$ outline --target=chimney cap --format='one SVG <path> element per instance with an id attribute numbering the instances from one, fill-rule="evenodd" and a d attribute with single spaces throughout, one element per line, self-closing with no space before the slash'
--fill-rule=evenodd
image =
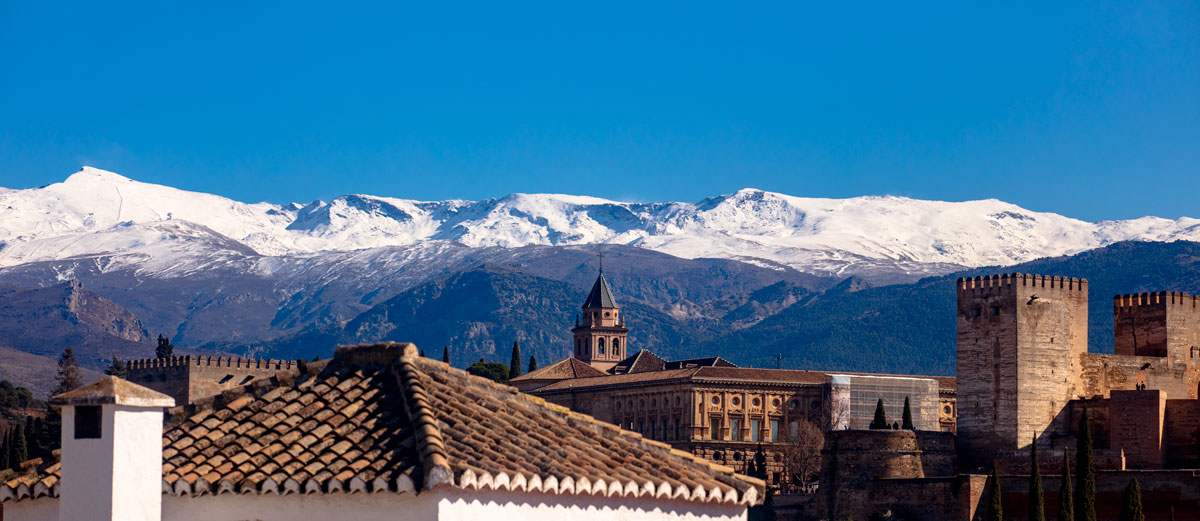
<path id="1" fill-rule="evenodd" d="M 116 405 L 140 407 L 172 407 L 176 404 L 172 397 L 113 376 L 108 376 L 100 380 L 88 385 L 56 396 L 51 399 L 51 404 L 57 406 L 78 406 L 115 404 Z"/>

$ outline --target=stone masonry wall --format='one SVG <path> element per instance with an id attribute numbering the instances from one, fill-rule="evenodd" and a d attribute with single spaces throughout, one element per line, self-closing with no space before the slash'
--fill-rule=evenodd
<path id="1" fill-rule="evenodd" d="M 960 453 L 975 456 L 963 462 L 970 467 L 987 465 L 993 454 L 1027 447 L 1036 434 L 1044 446 L 1051 447 L 1060 442 L 1069 428 L 1063 411 L 1081 384 L 1082 357 L 1087 353 L 1087 281 L 1082 279 L 1019 274 L 959 279 L 957 316 L 958 334 L 957 361 L 958 429 Z"/>
<path id="2" fill-rule="evenodd" d="M 275 360 L 256 360 L 233 357 L 214 357 L 189 355 L 162 359 L 133 360 L 128 362 L 126 379 L 171 396 L 181 405 L 219 394 L 224 391 L 246 385 L 254 380 L 274 376 L 278 371 L 290 370 L 295 362 Z"/>
<path id="3" fill-rule="evenodd" d="M 1174 363 L 1194 366 L 1200 363 L 1200 297 L 1183 293 L 1162 291 L 1132 295 L 1122 295 L 1114 297 L 1114 354 L 1130 356 L 1152 356 L 1168 358 Z"/>
<path id="4" fill-rule="evenodd" d="M 1157 390 L 1146 390 L 1118 391 L 1111 392 L 1109 412 L 1109 448 L 1124 450 L 1127 469 L 1163 469 L 1165 452 L 1163 433 L 1163 424 L 1166 406 L 1166 394 Z"/>
<path id="5" fill-rule="evenodd" d="M 1166 446 L 1166 467 L 1171 468 L 1200 468 L 1200 400 L 1189 399 L 1187 400 L 1167 400 L 1164 425 L 1164 442 Z"/>

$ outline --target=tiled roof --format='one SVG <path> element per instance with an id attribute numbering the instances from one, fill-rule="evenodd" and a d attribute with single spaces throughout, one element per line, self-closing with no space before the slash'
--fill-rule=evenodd
<path id="1" fill-rule="evenodd" d="M 738 367 L 738 366 L 718 356 L 716 357 L 711 357 L 671 361 L 665 363 L 665 369 L 675 369 L 689 367 Z"/>
<path id="2" fill-rule="evenodd" d="M 619 308 L 617 305 L 606 280 L 601 272 L 595 282 L 585 302 L 581 307 L 584 308 Z"/>
<path id="3" fill-rule="evenodd" d="M 24 462 L 16 468 L 5 470 L 0 470 L 0 503 L 27 498 L 36 498 L 48 496 L 57 496 L 59 478 L 61 472 L 60 451 L 56 450 L 51 457 L 46 459 L 38 458 Z"/>
<path id="4" fill-rule="evenodd" d="M 811 385 L 828 383 L 830 374 L 841 374 L 870 376 L 921 378 L 929 378 L 937 381 L 941 391 L 954 392 L 955 377 L 927 376 L 893 375 L 828 371 L 813 371 L 782 369 L 745 368 L 719 365 L 717 366 L 689 367 L 648 372 L 608 375 L 603 377 L 581 378 L 559 381 L 537 389 L 537 393 L 618 385 L 652 384 L 659 380 L 668 381 L 688 380 L 695 381 L 727 381 L 753 383 Z"/>
<path id="5" fill-rule="evenodd" d="M 623 374 L 656 371 L 660 371 L 666 368 L 666 361 L 648 350 L 642 349 L 635 354 L 623 360 L 611 369 L 611 374 Z"/>
<path id="6" fill-rule="evenodd" d="M 569 357 L 553 364 L 519 376 L 509 381 L 514 382 L 546 380 L 558 380 L 602 376 L 607 374 L 574 357 Z"/>
<path id="7" fill-rule="evenodd" d="M 341 347 L 331 362 L 310 364 L 290 377 L 285 374 L 247 386 L 242 393 L 226 393 L 211 402 L 170 410 L 176 419 L 164 429 L 163 491 L 174 495 L 359 492 L 418 492 L 439 486 L 533 491 L 628 497 L 648 497 L 753 504 L 761 497 L 762 480 L 737 475 L 730 469 L 528 395 L 420 356 L 410 343 Z M 15 484 L 0 486 L 0 501 L 33 496 L 27 483 L 43 483 L 44 495 L 56 495 L 57 465 L 40 467 Z"/>

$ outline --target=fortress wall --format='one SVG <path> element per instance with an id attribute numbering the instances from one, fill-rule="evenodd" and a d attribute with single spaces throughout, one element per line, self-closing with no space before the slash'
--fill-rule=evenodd
<path id="1" fill-rule="evenodd" d="M 292 369 L 295 362 L 279 360 L 246 359 L 238 357 L 185 356 L 160 359 L 131 360 L 127 364 L 127 380 L 175 397 L 176 404 L 183 404 L 219 394 L 224 391 L 246 385 L 254 380 L 272 376 L 278 372 Z"/>
<path id="2" fill-rule="evenodd" d="M 1115 355 L 1088 353 L 1080 358 L 1082 367 L 1081 378 L 1082 384 L 1078 392 L 1079 398 L 1107 398 L 1113 390 L 1134 390 L 1140 383 L 1151 389 L 1163 390 L 1169 399 L 1196 398 L 1197 388 L 1200 383 L 1200 369 L 1186 366 L 1163 357 Z"/>
<path id="3" fill-rule="evenodd" d="M 1166 405 L 1164 427 L 1164 443 L 1166 447 L 1166 463 L 1169 468 L 1200 468 L 1200 400 L 1189 399 L 1187 400 L 1167 400 Z"/>

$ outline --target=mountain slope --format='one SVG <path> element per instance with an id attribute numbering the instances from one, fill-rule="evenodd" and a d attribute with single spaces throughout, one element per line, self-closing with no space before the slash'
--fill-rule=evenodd
<path id="1" fill-rule="evenodd" d="M 776 354 L 782 354 L 784 367 L 949 375 L 955 374 L 955 281 L 956 277 L 1015 272 L 1081 277 L 1089 280 L 1089 351 L 1113 352 L 1112 299 L 1114 295 L 1164 290 L 1200 293 L 1200 243 L 1180 241 L 1171 243 L 1124 242 L 1072 256 L 1042 259 L 1010 267 L 977 269 L 940 277 L 927 278 L 916 283 L 874 288 L 838 295 L 832 292 L 793 306 L 746 329 L 725 334 L 696 348 L 697 352 L 720 352 L 728 346 L 740 346 L 739 350 L 724 355 L 733 361 L 774 368 Z"/>
<path id="2" fill-rule="evenodd" d="M 79 365 L 95 369 L 104 368 L 113 354 L 128 358 L 152 356 L 154 347 L 149 334 L 136 316 L 115 303 L 84 288 L 76 280 L 43 288 L 29 288 L 10 286 L 0 286 L 0 338 L 5 346 L 55 360 L 67 346 L 73 348 Z"/>
<path id="3" fill-rule="evenodd" d="M 382 302 L 352 320 L 342 329 L 311 329 L 296 336 L 268 345 L 264 352 L 272 357 L 287 358 L 326 356 L 333 345 L 340 343 L 371 342 L 388 340 L 414 342 L 433 356 L 440 356 L 442 345 L 451 345 L 452 363 L 463 366 L 482 358 L 507 363 L 513 340 L 521 342 L 523 356 L 535 355 L 543 364 L 569 356 L 571 341 L 569 330 L 587 293 L 586 289 L 558 281 L 532 276 L 501 266 L 481 266 L 422 284 Z M 715 334 L 714 322 L 683 321 L 622 295 L 617 298 L 627 314 L 630 333 L 630 349 L 650 347 L 667 356 L 682 356 L 690 352 L 688 347 Z"/>
<path id="4" fill-rule="evenodd" d="M 1148 218 L 1090 223 L 1050 213 L 1033 212 L 1001 201 L 938 202 L 887 196 L 844 199 L 803 198 L 749 189 L 696 202 L 624 203 L 591 197 L 550 194 L 518 194 L 478 201 L 421 201 L 365 195 L 348 195 L 304 205 L 246 204 L 215 196 L 133 181 L 110 172 L 87 167 L 63 181 L 41 188 L 0 192 L 0 266 L 116 252 L 152 240 L 140 227 L 181 220 L 206 229 L 265 257 L 424 244 L 431 241 L 448 241 L 474 248 L 540 245 L 625 244 L 687 258 L 707 257 L 748 261 L 767 266 L 785 265 L 810 273 L 843 276 L 857 274 L 877 282 L 902 280 L 975 266 L 1008 265 L 1043 257 L 1074 253 L 1124 240 L 1200 240 L 1200 220 Z"/>

